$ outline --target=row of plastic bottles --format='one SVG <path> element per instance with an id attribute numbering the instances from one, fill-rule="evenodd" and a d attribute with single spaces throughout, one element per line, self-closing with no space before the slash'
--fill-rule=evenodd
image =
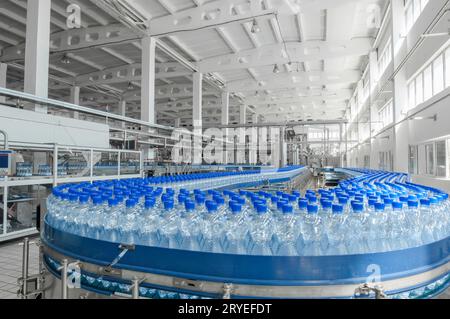
<path id="1" fill-rule="evenodd" d="M 26 162 L 18 162 L 16 165 L 16 176 L 19 177 L 29 177 L 33 176 L 33 168 L 32 163 Z"/>
<path id="2" fill-rule="evenodd" d="M 49 216 L 48 221 L 53 227 L 83 236 L 115 242 L 219 253 L 292 256 L 301 255 L 335 255 L 377 252 L 408 248 L 426 244 L 448 237 L 450 226 L 448 195 L 436 190 L 402 182 L 403 174 L 375 173 L 365 174 L 343 182 L 337 188 L 330 190 L 307 191 L 302 197 L 299 192 L 285 193 L 214 191 L 208 191 L 155 187 L 134 182 L 83 184 L 55 189 L 48 201 Z"/>

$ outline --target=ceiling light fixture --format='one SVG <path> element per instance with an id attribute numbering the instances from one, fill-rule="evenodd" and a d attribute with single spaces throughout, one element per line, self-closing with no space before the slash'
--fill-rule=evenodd
<path id="1" fill-rule="evenodd" d="M 251 30 L 251 34 L 252 32 L 253 34 L 261 32 L 260 26 L 259 25 L 256 19 L 253 19 Z"/>
<path id="2" fill-rule="evenodd" d="M 280 70 L 277 64 L 275 64 L 273 69 L 273 73 L 277 74 L 280 73 Z"/>
<path id="3" fill-rule="evenodd" d="M 61 63 L 64 64 L 70 64 L 71 62 L 71 61 L 65 53 L 60 60 Z"/>

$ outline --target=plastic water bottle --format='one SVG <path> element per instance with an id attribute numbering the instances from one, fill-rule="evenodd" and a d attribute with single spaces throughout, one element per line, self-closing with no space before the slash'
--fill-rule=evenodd
<path id="1" fill-rule="evenodd" d="M 367 226 L 368 214 L 364 212 L 364 205 L 362 202 L 354 200 L 352 202 L 352 206 L 353 212 L 348 220 L 347 234 L 346 239 L 347 251 L 351 254 L 357 254 L 364 253 L 368 250 L 367 243 L 367 239 L 364 234 L 365 234 L 368 228 Z"/>
<path id="2" fill-rule="evenodd" d="M 224 220 L 224 231 L 222 237 L 222 250 L 224 253 L 235 254 L 246 254 L 246 244 L 245 242 L 247 230 L 247 225 L 245 222 L 245 217 L 242 213 L 242 206 L 238 202 L 232 201 L 229 204 L 230 208 L 230 212 L 226 216 Z"/>
<path id="3" fill-rule="evenodd" d="M 148 198 L 150 199 L 145 200 L 141 218 L 141 225 L 138 230 L 138 243 L 142 245 L 149 246 L 158 246 L 159 244 L 157 233 L 159 222 L 159 215 L 155 209 L 156 200 L 152 197 Z"/>
<path id="4" fill-rule="evenodd" d="M 168 199 L 163 201 L 164 208 L 160 216 L 160 227 L 158 233 L 159 243 L 161 247 L 170 248 L 179 248 L 177 224 L 177 216 L 176 211 L 174 208 L 174 200 Z"/>
<path id="5" fill-rule="evenodd" d="M 282 207 L 282 212 L 283 214 L 278 221 L 277 219 L 275 230 L 274 239 L 272 244 L 274 249 L 275 255 L 286 256 L 292 256 L 297 255 L 297 241 L 299 232 L 298 231 L 297 219 L 293 211 L 293 207 L 289 204 L 287 204 Z M 301 250 L 304 247 L 300 247 Z M 303 246 L 303 243 L 300 244 Z"/>
<path id="6" fill-rule="evenodd" d="M 132 199 L 128 199 L 125 204 L 125 210 L 121 212 L 119 216 L 119 220 L 118 224 L 119 228 L 119 239 L 121 243 L 130 244 L 134 244 L 135 231 L 136 219 L 137 215 L 136 208 L 137 204 L 136 200 Z"/>
<path id="7" fill-rule="evenodd" d="M 208 200 L 205 204 L 206 210 L 203 214 L 203 219 L 200 227 L 201 227 L 202 240 L 201 241 L 201 250 L 207 252 L 220 253 L 221 251 L 220 239 L 222 231 L 222 226 L 219 220 L 219 215 L 217 211 L 217 205 L 215 201 Z"/>
<path id="8" fill-rule="evenodd" d="M 304 251 L 303 255 L 310 256 L 316 256 L 321 254 L 320 243 L 321 236 L 322 232 L 321 227 L 321 219 L 318 214 L 318 206 L 314 204 L 308 204 L 307 209 L 308 214 L 305 217 L 303 223 L 301 223 L 301 233 L 303 234 L 304 242 Z"/>
<path id="9" fill-rule="evenodd" d="M 436 221 L 433 215 L 433 212 L 430 206 L 430 199 L 420 199 L 420 218 L 419 222 L 422 227 L 421 237 L 422 245 L 423 245 L 439 240 L 435 236 Z"/>
<path id="10" fill-rule="evenodd" d="M 201 233 L 200 232 L 200 222 L 199 217 L 195 209 L 195 202 L 190 200 L 186 200 L 184 204 L 184 212 L 181 213 L 181 217 L 179 223 L 179 243 L 180 249 L 191 250 L 196 251 L 200 250 Z"/>
<path id="11" fill-rule="evenodd" d="M 120 213 L 119 206 L 119 199 L 108 199 L 108 207 L 105 211 L 101 222 L 103 226 L 100 230 L 100 237 L 104 240 L 112 242 L 117 242 L 119 238 L 117 226 L 118 226 L 117 221 Z"/>
<path id="12" fill-rule="evenodd" d="M 346 247 L 344 242 L 344 238 L 346 230 L 346 226 L 345 223 L 348 217 L 344 212 L 344 206 L 340 204 L 334 204 L 332 207 L 332 215 L 329 220 L 327 231 L 328 237 L 328 247 L 326 251 L 326 255 L 343 255 L 347 253 Z"/>
<path id="13" fill-rule="evenodd" d="M 252 255 L 271 255 L 272 253 L 269 242 L 271 238 L 272 233 L 272 226 L 270 218 L 270 215 L 267 214 L 267 206 L 263 205 L 256 205 L 256 215 L 254 215 L 251 221 L 250 230 L 249 229 L 250 240 L 248 249 L 248 253 Z"/>

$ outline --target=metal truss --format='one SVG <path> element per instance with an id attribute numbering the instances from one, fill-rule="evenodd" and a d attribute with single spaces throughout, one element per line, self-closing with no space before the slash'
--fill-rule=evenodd
<path id="1" fill-rule="evenodd" d="M 246 80 L 234 81 L 227 83 L 226 91 L 231 92 L 244 92 L 261 90 L 294 88 L 309 87 L 319 87 L 336 84 L 349 84 L 358 82 L 361 76 L 361 72 L 357 70 L 347 70 L 340 72 L 332 72 L 316 71 L 293 73 L 289 73 L 279 74 L 259 81 L 253 80 Z"/>
<path id="2" fill-rule="evenodd" d="M 141 81 L 142 71 L 141 63 L 135 63 L 113 68 L 103 70 L 79 76 L 76 77 L 75 81 L 76 85 L 83 86 L 92 83 L 99 85 L 100 84 L 108 84 Z M 166 78 L 187 76 L 193 73 L 182 66 L 182 65 L 176 62 L 171 62 L 167 63 L 156 63 L 155 78 L 157 79 Z"/>
<path id="3" fill-rule="evenodd" d="M 130 41 L 136 41 L 137 39 L 136 35 L 131 30 L 120 24 L 115 24 L 111 25 L 103 26 L 66 30 L 52 34 L 50 40 L 50 52 L 62 52 L 83 49 L 91 47 L 113 45 Z M 2 56 L 0 56 L 0 60 L 4 62 L 21 59 L 24 59 L 25 55 L 25 43 L 21 43 L 21 44 L 4 49 Z"/>
<path id="4" fill-rule="evenodd" d="M 267 9 L 264 4 L 264 0 L 231 0 L 227 1 L 217 0 L 216 1 L 208 2 L 194 8 L 183 10 L 179 12 L 174 12 L 169 7 L 168 10 L 172 14 L 147 21 L 147 28 L 151 36 L 160 36 L 169 35 L 177 32 L 202 29 L 212 28 L 229 23 L 242 21 L 256 17 L 267 18 L 279 12 L 288 13 L 293 13 L 290 9 L 285 0 L 273 0 L 273 7 L 281 8 L 277 11 L 271 9 Z"/>
<path id="5" fill-rule="evenodd" d="M 272 44 L 257 48 L 236 53 L 202 60 L 198 64 L 200 71 L 204 73 L 231 70 L 243 69 L 274 64 L 284 64 L 317 61 L 340 57 L 368 55 L 372 47 L 373 38 L 357 38 L 343 42 L 319 41 L 312 41 L 293 43 L 287 43 L 286 46 L 282 43 Z"/>

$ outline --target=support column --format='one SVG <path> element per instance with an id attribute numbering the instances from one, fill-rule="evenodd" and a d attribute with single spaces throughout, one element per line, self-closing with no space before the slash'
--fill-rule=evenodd
<path id="1" fill-rule="evenodd" d="M 201 164 L 202 162 L 202 108 L 202 94 L 203 74 L 196 71 L 193 75 L 193 131 L 195 135 L 193 139 L 194 141 L 193 156 L 193 160 L 194 164 Z"/>
<path id="2" fill-rule="evenodd" d="M 374 144 L 372 139 L 377 130 L 382 126 L 379 122 L 378 111 L 378 106 L 374 103 L 373 98 L 376 91 L 377 91 L 378 85 L 379 72 L 378 67 L 378 55 L 377 51 L 371 51 L 369 54 L 369 72 L 370 80 L 369 85 L 370 89 L 369 102 L 369 115 L 370 113 L 369 122 L 369 135 L 370 139 L 369 150 L 369 158 L 370 164 L 368 168 L 371 168 L 370 163 L 374 163 L 375 153 L 373 145 Z"/>
<path id="3" fill-rule="evenodd" d="M 155 59 L 156 43 L 156 39 L 152 37 L 144 37 L 141 42 L 142 46 L 142 68 L 141 91 L 141 120 L 155 125 L 156 114 L 155 116 L 155 80 L 156 64 Z M 154 159 L 155 154 L 153 150 L 147 147 L 144 151 L 144 159 Z"/>
<path id="4" fill-rule="evenodd" d="M 287 162 L 287 144 L 285 141 L 285 127 L 280 127 L 279 152 L 280 167 L 282 167 L 286 166 Z"/>
<path id="5" fill-rule="evenodd" d="M 25 66 L 24 79 L 25 77 L 24 89 L 25 93 L 33 94 L 39 97 L 48 98 L 49 56 L 50 34 L 51 0 L 41 0 L 37 1 L 27 1 L 27 24 L 26 33 L 25 56 Z M 42 113 L 47 113 L 47 106 L 39 105 L 34 105 L 34 111 Z"/>
<path id="6" fill-rule="evenodd" d="M 251 128 L 250 141 L 249 160 L 250 164 L 256 165 L 258 160 L 257 156 L 258 152 L 258 127 L 255 126 Z M 257 124 L 258 122 L 258 114 L 254 113 L 256 114 L 252 114 L 252 124 Z"/>
<path id="7" fill-rule="evenodd" d="M 241 164 L 246 164 L 246 151 L 247 153 L 246 144 L 246 129 L 244 125 L 246 124 L 246 113 L 247 107 L 244 103 L 244 105 L 240 105 L 239 112 L 239 124 L 243 125 L 242 127 L 238 129 L 238 149 L 236 159 L 236 163 Z"/>
<path id="8" fill-rule="evenodd" d="M 181 118 L 175 118 L 174 128 L 175 126 L 175 128 L 179 128 L 181 125 Z"/>
<path id="9" fill-rule="evenodd" d="M 7 82 L 7 64 L 1 63 L 0 64 L 0 87 L 6 88 Z M 0 96 L 0 103 L 5 103 L 6 101 L 6 97 L 2 96 Z"/>
<path id="10" fill-rule="evenodd" d="M 405 26 L 404 3 L 402 0 L 391 0 L 392 34 L 392 44 L 393 48 L 392 52 L 394 69 L 398 68 L 407 54 L 405 31 Z M 395 126 L 391 134 L 394 162 L 394 171 L 407 172 L 408 168 L 409 121 L 405 121 Z M 398 123 L 404 116 L 401 111 L 406 107 L 407 99 L 407 78 L 404 67 L 395 75 L 393 83 L 394 91 L 393 105 L 394 123 Z"/>
<path id="11" fill-rule="evenodd" d="M 75 86 L 71 88 L 70 95 L 70 103 L 77 105 L 80 105 L 80 88 L 79 86 Z M 73 118 L 75 119 L 79 119 L 79 112 L 75 111 L 73 113 Z"/>
<path id="12" fill-rule="evenodd" d="M 126 102 L 125 100 L 121 100 L 120 102 L 119 100 L 119 109 L 120 115 L 125 117 L 126 115 Z M 124 122 L 123 121 L 121 125 L 123 129 L 126 129 L 126 123 Z"/>
<path id="13" fill-rule="evenodd" d="M 221 98 L 222 98 L 221 115 L 221 125 L 229 125 L 229 108 L 230 96 L 229 92 L 223 92 Z M 224 143 L 223 160 L 223 164 L 226 164 L 231 163 L 232 158 L 230 158 L 233 153 L 234 149 L 234 144 L 232 144 Z M 230 130 L 227 128 L 225 128 L 221 131 L 223 131 L 223 139 L 228 141 L 229 135 Z"/>

